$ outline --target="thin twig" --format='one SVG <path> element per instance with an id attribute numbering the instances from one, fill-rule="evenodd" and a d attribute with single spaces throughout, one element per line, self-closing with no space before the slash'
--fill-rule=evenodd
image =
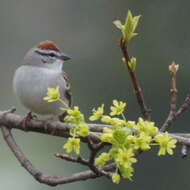
<path id="1" fill-rule="evenodd" d="M 88 160 L 85 159 L 80 156 L 76 158 L 74 158 L 68 155 L 69 154 L 64 154 L 57 153 L 53 154 L 58 158 L 60 158 L 64 160 L 76 163 L 79 163 L 84 165 L 88 165 Z"/>
<path id="2" fill-rule="evenodd" d="M 101 176 L 103 175 L 109 178 L 111 177 L 111 173 L 107 171 L 104 170 L 104 169 L 96 167 L 94 164 L 94 162 L 91 163 L 90 160 L 87 160 L 79 156 L 80 157 L 74 158 L 66 154 L 55 153 L 55 156 L 64 160 L 76 163 L 80 163 L 81 164 L 89 167 L 93 172 L 97 174 L 97 176 Z"/>
<path id="3" fill-rule="evenodd" d="M 172 121 L 174 120 L 176 116 L 177 102 L 177 95 L 176 78 L 177 70 L 174 69 L 178 66 L 177 65 L 174 60 L 170 66 L 169 65 L 170 75 L 170 79 L 171 77 L 170 82 L 170 111 L 167 118 L 161 128 L 160 131 L 164 132 L 164 131 L 168 130 L 171 125 Z"/>
<path id="4" fill-rule="evenodd" d="M 185 146 L 190 146 L 190 138 L 184 137 L 185 136 L 180 136 L 175 134 L 169 133 L 169 135 L 173 137 L 173 138 L 177 140 L 178 144 L 187 145 Z"/>
<path id="5" fill-rule="evenodd" d="M 189 93 L 186 97 L 184 102 L 180 107 L 176 113 L 176 116 L 179 116 L 190 108 L 190 95 Z"/>
<path id="6" fill-rule="evenodd" d="M 169 115 L 170 117 L 167 118 L 167 119 L 164 123 L 161 128 L 166 129 L 164 128 L 169 128 L 176 119 L 186 111 L 190 108 L 190 95 L 189 93 L 186 97 L 184 102 L 179 108 L 176 112 L 174 116 L 173 114 L 172 118 L 171 115 Z"/>
<path id="7" fill-rule="evenodd" d="M 174 114 L 175 114 L 177 107 L 177 89 L 176 80 L 176 76 L 177 72 L 171 72 L 170 70 L 171 78 L 171 82 L 170 97 L 170 108 L 173 113 Z M 175 68 L 177 65 L 174 60 L 173 62 L 170 66 Z"/>
<path id="8" fill-rule="evenodd" d="M 111 178 L 111 173 L 109 172 L 107 172 L 100 168 L 95 165 L 95 158 L 98 153 L 106 144 L 106 143 L 101 142 L 95 147 L 91 141 L 89 137 L 88 140 L 88 142 L 87 142 L 89 150 L 90 150 L 90 157 L 88 161 L 88 167 L 94 172 L 98 175 L 100 174 L 104 175 L 109 178 Z"/>
<path id="9" fill-rule="evenodd" d="M 136 78 L 135 72 L 133 72 L 129 66 L 128 62 L 130 61 L 130 57 L 129 56 L 126 42 L 121 38 L 120 43 L 120 47 L 122 51 L 123 55 L 125 59 L 128 70 L 129 73 L 132 81 L 133 86 L 137 100 L 138 104 L 139 104 L 142 115 L 145 120 L 150 120 L 150 109 L 148 109 L 145 103 L 142 91 L 139 82 L 138 84 L 137 76 Z"/>

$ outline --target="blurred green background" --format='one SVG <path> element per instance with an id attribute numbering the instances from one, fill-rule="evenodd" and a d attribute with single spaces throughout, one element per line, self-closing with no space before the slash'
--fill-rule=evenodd
<path id="1" fill-rule="evenodd" d="M 148 106 L 152 108 L 152 120 L 161 125 L 167 115 L 169 108 L 169 79 L 168 66 L 174 59 L 180 66 L 178 76 L 179 105 L 189 91 L 190 49 L 190 21 L 190 1 L 168 0 L 163 1 L 157 0 L 96 0 L 92 1 L 84 0 L 32 0 L 28 1 L 22 0 L 11 1 L 7 0 L 0 0 L 0 88 L 1 95 L 0 102 L 0 109 L 4 110 L 13 106 L 17 107 L 17 113 L 21 114 L 27 113 L 12 92 L 12 79 L 15 69 L 20 65 L 24 55 L 31 47 L 44 40 L 51 40 L 56 42 L 65 53 L 72 55 L 73 59 L 64 66 L 71 79 L 75 105 L 79 105 L 83 112 L 88 115 L 93 107 L 104 103 L 108 108 L 114 98 L 128 102 L 127 118 L 135 120 L 139 117 L 139 111 L 126 68 L 121 62 L 121 54 L 118 44 L 120 33 L 111 23 L 116 19 L 124 20 L 128 9 L 132 10 L 133 14 L 142 16 L 138 29 L 139 34 L 130 44 L 129 51 L 131 55 L 136 56 L 138 61 L 137 72 Z M 138 189 L 145 190 L 170 189 L 174 190 L 190 188 L 190 171 L 189 167 L 190 163 L 189 158 L 181 159 L 179 147 L 174 157 L 156 157 L 157 148 L 141 155 L 140 162 L 136 164 L 133 182 L 125 180 L 119 186 L 104 178 L 58 186 L 53 188 L 59 190 L 63 189 L 68 190 L 77 188 L 78 190 L 113 189 Z M 53 152 L 62 152 L 63 139 L 38 134 L 15 131 L 14 133 L 19 144 L 36 167 L 50 175 L 67 175 L 83 169 L 74 164 L 67 163 L 54 157 Z M 41 190 L 52 188 L 38 183 L 21 167 L 0 136 L 0 189 L 13 190 L 32 190 L 36 189 Z M 177 132 L 189 132 L 189 112 L 186 112 L 175 124 L 171 130 Z"/>

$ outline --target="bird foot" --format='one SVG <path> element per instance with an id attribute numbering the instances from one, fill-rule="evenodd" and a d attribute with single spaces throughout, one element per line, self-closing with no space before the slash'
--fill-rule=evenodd
<path id="1" fill-rule="evenodd" d="M 33 119 L 36 119 L 38 117 L 36 115 L 32 115 L 32 112 L 30 112 L 21 120 L 20 124 L 24 130 L 25 131 L 27 131 L 27 123 Z"/>
<path id="2" fill-rule="evenodd" d="M 50 127 L 51 133 L 49 133 L 54 136 L 56 134 L 57 128 L 56 125 L 54 125 L 52 126 L 52 122 L 54 122 L 54 121 L 49 119 L 48 120 L 43 121 L 44 128 L 46 132 L 48 132 L 48 128 Z M 48 126 L 48 125 L 50 125 Z M 50 126 L 51 126 L 51 127 Z"/>
<path id="3" fill-rule="evenodd" d="M 52 123 L 54 121 L 50 119 L 43 121 L 43 124 L 45 131 L 48 131 L 48 125 Z"/>

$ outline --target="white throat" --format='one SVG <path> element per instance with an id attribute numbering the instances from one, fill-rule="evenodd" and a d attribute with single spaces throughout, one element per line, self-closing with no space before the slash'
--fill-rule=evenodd
<path id="1" fill-rule="evenodd" d="M 63 61 L 58 59 L 58 60 L 50 64 L 46 64 L 45 67 L 49 69 L 51 69 L 57 71 L 62 71 Z"/>

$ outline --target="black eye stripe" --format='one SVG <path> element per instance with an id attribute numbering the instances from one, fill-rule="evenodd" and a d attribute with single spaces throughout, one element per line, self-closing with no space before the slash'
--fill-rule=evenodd
<path id="1" fill-rule="evenodd" d="M 56 57 L 58 55 L 53 54 L 55 53 L 50 53 L 49 56 L 52 57 Z"/>
<path id="2" fill-rule="evenodd" d="M 39 50 L 35 50 L 35 52 L 43 56 L 54 57 L 59 57 L 60 55 L 60 53 L 58 52 L 53 51 L 49 50 L 50 51 Z"/>
<path id="3" fill-rule="evenodd" d="M 56 58 L 54 57 L 49 56 L 45 55 L 46 56 L 42 56 L 41 60 L 43 61 L 41 62 L 48 64 L 46 63 L 51 64 L 56 61 Z"/>

